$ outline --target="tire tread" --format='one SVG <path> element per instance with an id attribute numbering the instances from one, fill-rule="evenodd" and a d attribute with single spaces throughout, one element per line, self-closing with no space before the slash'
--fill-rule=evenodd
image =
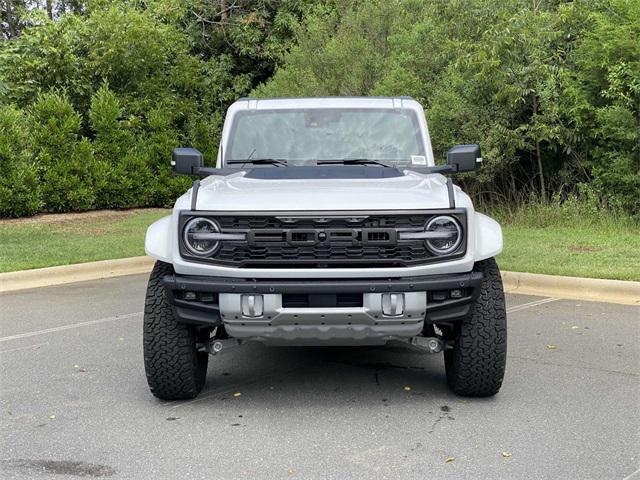
<path id="1" fill-rule="evenodd" d="M 500 389 L 503 381 L 506 365 L 507 343 L 507 327 L 505 301 L 501 277 L 495 259 L 491 258 L 477 263 L 473 270 L 484 272 L 484 277 L 479 296 L 472 306 L 470 314 L 462 322 L 456 330 L 453 349 L 445 351 L 445 363 L 448 384 L 455 393 L 466 396 L 482 397 L 495 395 Z"/>
<path id="2" fill-rule="evenodd" d="M 164 400 L 192 399 L 199 394 L 205 383 L 208 360 L 208 353 L 198 352 L 196 345 L 196 332 L 193 327 L 177 322 L 172 308 L 165 296 L 165 290 L 162 279 L 165 275 L 173 273 L 173 266 L 163 262 L 156 262 L 149 279 L 144 310 L 143 335 L 143 351 L 146 377 L 150 389 L 153 395 Z"/>

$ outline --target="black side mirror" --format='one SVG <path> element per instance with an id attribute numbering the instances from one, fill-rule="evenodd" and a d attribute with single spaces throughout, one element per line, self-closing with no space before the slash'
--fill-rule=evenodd
<path id="1" fill-rule="evenodd" d="M 467 172 L 474 171 L 480 167 L 482 160 L 480 146 L 476 144 L 468 144 L 466 145 L 456 145 L 447 152 L 447 164 L 451 166 L 454 170 L 454 172 Z"/>
<path id="2" fill-rule="evenodd" d="M 175 148 L 172 153 L 172 159 L 171 164 L 173 167 L 175 172 L 179 174 L 184 174 L 193 175 L 198 173 L 197 171 L 204 166 L 204 162 L 202 153 L 196 149 L 192 148 Z"/>

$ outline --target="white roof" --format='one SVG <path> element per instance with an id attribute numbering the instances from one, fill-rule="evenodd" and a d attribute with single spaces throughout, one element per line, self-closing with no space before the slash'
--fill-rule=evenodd
<path id="1" fill-rule="evenodd" d="M 298 98 L 267 98 L 263 99 L 251 98 L 242 98 L 235 102 L 229 110 L 272 109 L 311 108 L 378 108 L 401 109 L 415 109 L 422 110 L 419 103 L 409 97 L 302 97 Z"/>

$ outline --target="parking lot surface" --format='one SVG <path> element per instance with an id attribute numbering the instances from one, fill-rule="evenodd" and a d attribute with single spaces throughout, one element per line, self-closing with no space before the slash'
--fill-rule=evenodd
<path id="1" fill-rule="evenodd" d="M 507 374 L 501 393 L 490 399 L 465 399 L 447 391 L 442 355 L 422 355 L 403 348 L 270 348 L 251 343 L 210 359 L 207 385 L 199 398 L 184 402 L 161 402 L 149 394 L 143 373 L 141 326 L 146 276 L 134 276 L 0 294 L 0 478 L 228 479 L 244 478 L 325 479 L 529 478 L 578 479 L 640 479 L 640 413 L 640 312 L 638 307 L 524 296 L 507 296 L 509 329 Z"/>

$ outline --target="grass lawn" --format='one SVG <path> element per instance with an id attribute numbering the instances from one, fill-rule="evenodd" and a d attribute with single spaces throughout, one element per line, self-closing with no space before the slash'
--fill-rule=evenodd
<path id="1" fill-rule="evenodd" d="M 144 255 L 144 237 L 147 225 L 168 214 L 170 210 L 148 209 L 118 212 L 110 211 L 62 215 L 46 215 L 30 219 L 0 220 L 0 272 Z M 498 258 L 499 266 L 505 270 L 550 274 L 628 280 L 640 280 L 640 229 L 636 226 L 595 226 L 576 221 L 568 221 L 566 225 L 538 227 L 513 219 L 503 225 L 505 245 L 504 251 Z"/>
<path id="2" fill-rule="evenodd" d="M 169 214 L 170 210 L 158 209 L 147 209 L 143 210 L 91 212 L 59 215 L 44 215 L 28 219 L 0 220 L 0 272 L 19 270 L 144 255 L 144 238 L 147 227 L 156 220 Z"/>
<path id="3" fill-rule="evenodd" d="M 512 224 L 503 226 L 504 244 L 503 253 L 496 258 L 501 269 L 512 271 L 624 280 L 640 280 L 640 231 L 611 231 L 590 227 L 555 227 L 537 228 Z"/>

